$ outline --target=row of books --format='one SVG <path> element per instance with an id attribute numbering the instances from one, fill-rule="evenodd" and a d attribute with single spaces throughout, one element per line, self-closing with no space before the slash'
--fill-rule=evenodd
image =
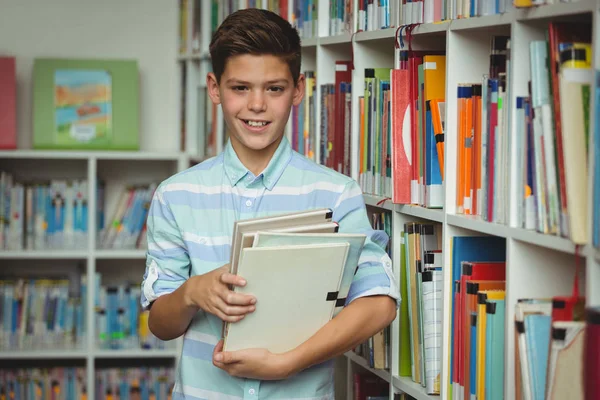
<path id="1" fill-rule="evenodd" d="M 4 399 L 31 400 L 44 399 L 85 400 L 89 397 L 86 372 L 85 368 L 77 367 L 56 367 L 58 368 L 0 369 L 0 396 Z M 140 368 L 104 368 L 96 370 L 95 391 L 94 399 L 117 400 L 170 400 L 172 389 L 174 385 L 174 369 L 170 367 L 142 367 Z"/>
<path id="2" fill-rule="evenodd" d="M 85 249 L 88 245 L 88 184 L 86 180 L 74 180 L 54 179 L 47 182 L 23 182 L 15 181 L 11 173 L 0 171 L 0 250 Z M 105 184 L 100 182 L 97 192 L 97 247 L 102 249 L 145 248 L 145 221 L 156 184 L 129 186 L 122 192 L 113 215 L 107 220 L 105 213 Z"/>
<path id="3" fill-rule="evenodd" d="M 391 115 L 390 108 L 391 104 L 390 87 L 390 68 L 366 68 L 364 78 L 364 95 L 359 96 L 359 108 L 360 112 L 359 127 L 359 184 L 363 192 L 385 197 L 391 197 Z"/>
<path id="4" fill-rule="evenodd" d="M 568 237 L 577 244 L 588 243 L 587 223 L 588 189 L 588 145 L 591 133 L 590 120 L 591 87 L 593 80 L 591 49 L 591 25 L 583 23 L 562 23 L 550 22 L 547 31 L 548 41 L 531 41 L 530 48 L 531 79 L 528 96 L 517 97 L 517 110 L 516 115 L 518 160 L 516 176 L 521 180 L 517 214 L 519 226 L 544 233 Z"/>
<path id="5" fill-rule="evenodd" d="M 133 185 L 126 188 L 121 192 L 113 214 L 107 221 L 105 211 L 105 184 L 101 181 L 98 186 L 97 197 L 97 225 L 98 229 L 97 240 L 97 248 L 106 249 L 123 249 L 146 248 L 146 221 L 151 201 L 157 185 L 154 183 L 147 185 Z"/>
<path id="6" fill-rule="evenodd" d="M 452 253 L 451 262 L 452 276 L 450 349 L 450 369 L 449 374 L 451 395 L 451 399 L 490 398 L 488 399 L 504 398 L 505 295 L 506 263 L 506 243 L 503 238 L 480 236 L 456 236 L 451 239 Z"/>
<path id="7" fill-rule="evenodd" d="M 62 248 L 66 249 L 83 248 L 87 245 L 88 225 L 88 185 L 86 180 L 68 180 L 54 179 L 48 182 L 22 182 L 16 181 L 11 173 L 0 171 L 0 250 L 35 250 L 53 248 Z"/>
<path id="8" fill-rule="evenodd" d="M 291 6 L 291 18 L 290 23 L 298 30 L 301 37 L 308 38 L 316 36 L 318 28 L 317 18 L 318 12 L 318 0 L 245 0 L 225 1 L 211 0 L 207 2 L 200 0 L 179 0 L 179 54 L 196 53 L 207 50 L 202 48 L 202 13 L 210 12 L 210 27 L 209 31 L 211 36 L 226 17 L 237 10 L 249 8 L 262 8 L 277 13 L 286 19 L 290 19 L 289 10 Z M 188 43 L 188 30 L 191 30 L 191 42 Z M 337 24 L 337 18 L 332 18 L 331 25 Z M 338 12 L 332 5 L 331 11 Z M 347 4 L 351 4 L 351 0 L 347 0 Z M 334 0 L 330 3 L 337 4 Z M 209 38 L 206 43 L 210 42 Z"/>
<path id="9" fill-rule="evenodd" d="M 358 11 L 356 31 L 370 31 L 389 28 L 396 25 L 397 21 L 395 19 L 396 15 L 396 11 L 402 2 L 399 0 L 356 0 Z M 335 3 L 335 1 L 330 2 Z"/>
<path id="10" fill-rule="evenodd" d="M 96 370 L 95 393 L 95 399 L 114 400 L 171 400 L 175 379 L 174 368 L 170 367 L 143 367 L 139 368 L 109 368 Z"/>
<path id="11" fill-rule="evenodd" d="M 316 161 L 316 154 L 318 143 L 316 142 L 317 122 L 317 106 L 316 91 L 317 79 L 314 71 L 309 70 L 303 72 L 306 78 L 305 95 L 301 102 L 298 106 L 293 106 L 292 111 L 292 127 L 291 144 L 293 149 L 308 158 Z"/>
<path id="12" fill-rule="evenodd" d="M 353 400 L 380 400 L 389 399 L 389 383 L 385 381 L 377 376 L 368 373 L 356 371 L 352 374 L 353 382 L 352 380 L 353 388 Z"/>
<path id="13" fill-rule="evenodd" d="M 484 75 L 480 84 L 460 83 L 457 89 L 457 165 L 456 209 L 458 214 L 476 215 L 486 221 L 505 224 L 508 218 L 509 171 L 506 167 L 509 163 L 509 142 L 510 120 L 508 102 L 510 95 L 509 79 L 510 63 L 509 56 L 510 38 L 506 36 L 492 36 L 488 74 Z"/>
<path id="14" fill-rule="evenodd" d="M 431 208 L 443 208 L 444 196 L 443 192 L 444 170 L 445 94 L 445 82 L 446 60 L 445 55 L 439 51 L 400 51 L 399 68 L 390 71 L 392 103 L 391 107 L 393 148 L 391 163 L 394 178 L 392 198 L 394 203 L 419 205 Z"/>
<path id="15" fill-rule="evenodd" d="M 94 302 L 95 322 L 95 343 L 97 348 L 114 350 L 125 349 L 164 349 L 171 345 L 155 337 L 150 330 L 148 324 L 149 310 L 142 310 L 140 302 L 141 292 L 141 284 L 123 283 L 116 285 L 101 285 L 102 277 L 101 272 L 96 272 L 95 276 L 96 294 Z"/>
<path id="16" fill-rule="evenodd" d="M 341 173 L 350 176 L 350 171 L 352 115 L 352 63 L 348 61 L 335 61 L 335 83 L 321 85 L 321 103 L 320 128 L 321 136 L 320 140 L 321 152 L 320 163 Z"/>
<path id="17" fill-rule="evenodd" d="M 68 279 L 18 279 L 0 281 L 0 350 L 28 350 L 48 348 L 57 349 L 68 349 L 83 348 L 85 344 L 86 309 L 85 302 L 87 289 L 85 276 L 82 276 L 80 286 L 77 291 L 70 289 L 73 287 Z"/>
<path id="18" fill-rule="evenodd" d="M 557 399 L 566 397 L 579 400 L 597 398 L 600 373 L 598 367 L 600 363 L 600 308 L 592 308 L 584 309 L 585 298 L 574 296 L 543 299 L 518 299 L 515 310 L 515 390 L 517 398 L 538 398 Z"/>
<path id="19" fill-rule="evenodd" d="M 401 264 L 400 269 L 400 293 L 403 300 L 400 309 L 400 344 L 399 375 L 411 377 L 413 381 L 422 385 L 428 394 L 440 394 L 441 383 L 442 341 L 442 289 L 443 279 L 442 264 L 442 233 L 441 224 L 406 223 L 400 235 Z"/>

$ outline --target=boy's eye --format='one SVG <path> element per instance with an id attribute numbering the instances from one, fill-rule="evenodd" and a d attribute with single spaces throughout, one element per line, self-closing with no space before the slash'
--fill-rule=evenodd
<path id="1" fill-rule="evenodd" d="M 284 91 L 284 88 L 280 86 L 272 86 L 274 87 L 270 87 L 269 90 L 273 92 L 280 92 Z"/>
<path id="2" fill-rule="evenodd" d="M 247 89 L 247 87 L 245 86 L 241 86 L 241 85 L 239 86 L 235 86 L 231 88 L 235 91 L 243 91 Z"/>

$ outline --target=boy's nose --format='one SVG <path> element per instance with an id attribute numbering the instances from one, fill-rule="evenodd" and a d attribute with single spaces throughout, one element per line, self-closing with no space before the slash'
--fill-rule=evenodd
<path id="1" fill-rule="evenodd" d="M 264 100 L 263 94 L 259 92 L 253 92 L 249 98 L 248 107 L 251 111 L 256 112 L 261 112 L 266 110 L 266 103 Z"/>

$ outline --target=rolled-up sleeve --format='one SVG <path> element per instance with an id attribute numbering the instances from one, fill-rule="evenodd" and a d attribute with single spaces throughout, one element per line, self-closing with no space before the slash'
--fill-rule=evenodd
<path id="1" fill-rule="evenodd" d="M 147 244 L 147 251 L 146 268 L 142 283 L 141 305 L 146 310 L 154 300 L 161 296 L 172 292 L 184 283 L 190 276 L 190 259 L 182 237 L 181 232 L 177 225 L 175 217 L 169 205 L 164 200 L 162 184 L 155 192 L 149 210 L 146 224 Z"/>
<path id="2" fill-rule="evenodd" d="M 399 286 L 392 269 L 392 262 L 385 249 L 389 239 L 387 234 L 380 230 L 374 230 L 370 224 L 365 205 L 362 192 L 356 181 L 351 181 L 346 186 L 343 192 L 340 196 L 334 209 L 333 220 L 339 222 L 339 233 L 361 233 L 366 235 L 366 241 L 359 259 L 359 264 L 350 287 L 346 302 L 346 306 L 356 299 L 362 297 L 376 295 L 386 295 L 395 299 L 398 308 L 400 301 L 400 293 Z"/>

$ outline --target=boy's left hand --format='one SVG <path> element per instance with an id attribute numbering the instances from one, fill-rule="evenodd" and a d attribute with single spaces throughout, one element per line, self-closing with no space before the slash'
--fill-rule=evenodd
<path id="1" fill-rule="evenodd" d="M 241 350 L 233 352 L 223 352 L 223 339 L 215 347 L 213 354 L 213 364 L 217 367 L 222 369 L 232 376 L 243 378 L 262 380 L 278 380 L 287 378 L 289 375 L 289 368 L 283 354 L 275 354 L 265 349 L 253 349 Z"/>

